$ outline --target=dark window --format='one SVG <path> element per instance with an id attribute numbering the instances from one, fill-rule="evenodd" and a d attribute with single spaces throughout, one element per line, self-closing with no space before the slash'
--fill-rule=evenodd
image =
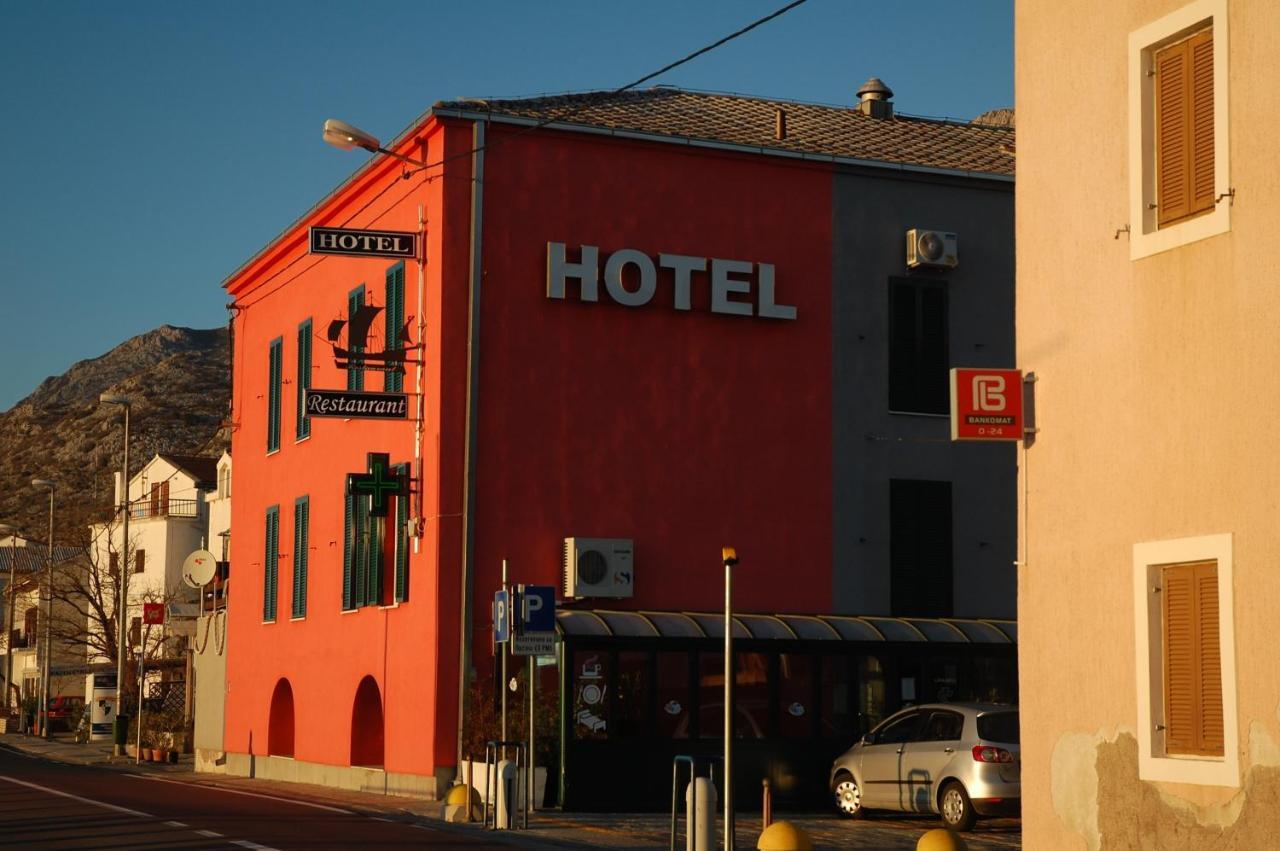
<path id="1" fill-rule="evenodd" d="M 735 652 L 734 707 L 734 738 L 766 739 L 770 733 L 770 708 L 769 657 L 762 653 L 754 652 Z"/>
<path id="2" fill-rule="evenodd" d="M 119 569 L 119 554 L 115 552 L 111 552 L 109 555 L 109 572 L 113 575 L 117 574 Z"/>
<path id="3" fill-rule="evenodd" d="M 907 742 L 913 738 L 920 721 L 920 713 L 916 712 L 889 721 L 883 728 L 874 731 L 874 744 L 895 744 Z"/>
<path id="4" fill-rule="evenodd" d="M 353 609 L 368 605 L 382 605 L 382 592 L 387 565 L 385 533 L 385 518 L 370 516 L 370 497 L 349 494 L 345 495 L 346 513 L 344 544 L 343 609 Z"/>
<path id="5" fill-rule="evenodd" d="M 145 570 L 145 550 L 141 549 L 136 549 L 134 554 L 135 560 L 134 573 L 143 573 Z"/>
<path id="6" fill-rule="evenodd" d="M 312 320 L 308 319 L 299 325 L 297 336 L 298 347 L 297 351 L 296 410 L 296 438 L 301 439 L 310 435 L 311 423 L 305 412 L 305 390 L 311 387 L 312 359 Z"/>
<path id="7" fill-rule="evenodd" d="M 405 266 L 401 261 L 389 268 L 386 275 L 385 324 L 385 337 L 387 353 L 403 345 L 402 331 L 405 320 L 404 300 Z M 403 390 L 404 368 L 403 363 L 388 362 L 384 374 L 384 389 L 389 392 L 399 392 Z"/>
<path id="8" fill-rule="evenodd" d="M 309 497 L 301 497 L 295 503 L 294 529 L 295 533 L 293 559 L 292 614 L 294 618 L 306 617 L 307 577 L 309 554 Z"/>
<path id="9" fill-rule="evenodd" d="M 608 654 L 600 651 L 574 651 L 572 672 L 574 682 L 573 707 L 573 729 L 575 738 L 591 740 L 607 738 L 609 717 L 607 688 L 608 678 Z"/>
<path id="10" fill-rule="evenodd" d="M 349 366 L 347 372 L 347 390 L 364 390 L 363 354 L 365 347 L 367 329 L 357 330 L 357 316 L 359 309 L 365 303 L 365 287 L 361 285 L 349 293 L 347 333 L 348 341 L 349 359 L 353 365 Z"/>
<path id="11" fill-rule="evenodd" d="M 808 738 L 813 735 L 814 702 L 813 656 L 782 652 L 779 656 L 778 693 L 780 706 L 779 721 L 781 735 L 785 738 Z"/>
<path id="12" fill-rule="evenodd" d="M 141 646 L 142 638 L 142 621 L 141 617 L 132 617 L 130 624 L 129 641 L 130 645 L 136 648 Z"/>
<path id="13" fill-rule="evenodd" d="M 724 710 L 724 653 L 701 652 L 698 657 L 699 663 L 698 687 L 699 707 L 699 738 L 723 738 L 724 732 L 723 714 Z"/>
<path id="14" fill-rule="evenodd" d="M 616 738 L 637 738 L 647 736 L 650 710 L 650 653 L 637 651 L 623 651 L 618 653 L 614 721 L 612 736 Z"/>
<path id="15" fill-rule="evenodd" d="M 269 622 L 276 619 L 278 584 L 279 534 L 279 506 L 272 506 L 267 509 L 265 524 L 263 620 Z"/>
<path id="16" fill-rule="evenodd" d="M 281 416 L 282 354 L 282 338 L 277 338 L 270 343 L 269 354 L 267 442 L 267 452 L 278 451 L 280 444 Z"/>
<path id="17" fill-rule="evenodd" d="M 901 412 L 944 414 L 949 413 L 949 377 L 947 293 L 944 282 L 932 280 L 892 279 L 890 283 L 889 372 L 889 410 Z"/>
<path id="18" fill-rule="evenodd" d="M 953 588 L 951 483 L 943 481 L 890 480 L 890 534 L 891 612 L 894 616 L 952 616 Z"/>
<path id="19" fill-rule="evenodd" d="M 858 732 L 863 733 L 869 731 L 882 721 L 886 714 L 885 677 L 883 665 L 877 656 L 862 656 L 858 663 Z"/>
<path id="20" fill-rule="evenodd" d="M 1005 712 L 990 712 L 979 716 L 977 720 L 978 735 L 980 739 L 992 742 L 1014 744 L 1020 744 L 1019 715 L 1015 710 Z"/>
<path id="21" fill-rule="evenodd" d="M 919 737 L 919 741 L 958 741 L 961 737 L 964 724 L 964 717 L 957 713 L 936 711 L 931 713 Z"/>
<path id="22" fill-rule="evenodd" d="M 822 738 L 833 739 L 846 739 L 853 729 L 852 706 L 852 689 L 853 685 L 850 675 L 850 663 L 848 657 L 827 655 L 821 658 L 821 723 L 820 734 Z"/>
<path id="23" fill-rule="evenodd" d="M 686 739 L 690 737 L 691 709 L 689 654 L 682 652 L 661 651 L 657 653 L 656 702 L 657 708 L 655 735 L 659 738 Z"/>

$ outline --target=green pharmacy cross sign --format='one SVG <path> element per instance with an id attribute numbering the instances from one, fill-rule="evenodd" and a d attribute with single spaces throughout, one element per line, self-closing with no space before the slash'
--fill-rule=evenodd
<path id="1" fill-rule="evenodd" d="M 367 460 L 368 472 L 363 474 L 356 473 L 347 475 L 347 492 L 353 495 L 370 497 L 370 516 L 385 517 L 388 512 L 388 501 L 391 496 L 405 496 L 409 493 L 407 477 L 392 470 L 387 453 L 368 453 Z"/>

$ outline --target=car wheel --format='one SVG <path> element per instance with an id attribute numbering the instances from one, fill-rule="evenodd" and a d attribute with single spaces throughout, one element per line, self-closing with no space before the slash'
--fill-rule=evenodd
<path id="1" fill-rule="evenodd" d="M 955 781 L 950 781 L 944 785 L 941 791 L 939 801 L 939 808 L 942 820 L 948 828 L 958 831 L 967 831 L 973 826 L 976 820 L 976 815 L 966 791 L 960 783 Z"/>
<path id="2" fill-rule="evenodd" d="M 857 818 L 864 813 L 861 803 L 861 791 L 851 775 L 843 773 L 837 776 L 833 791 L 838 812 L 844 818 Z"/>

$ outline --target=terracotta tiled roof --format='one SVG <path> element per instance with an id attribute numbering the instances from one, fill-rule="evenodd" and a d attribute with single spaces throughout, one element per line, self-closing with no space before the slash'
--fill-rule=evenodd
<path id="1" fill-rule="evenodd" d="M 603 128 L 811 155 L 1013 176 L 1015 159 L 1007 152 L 1014 145 L 1014 127 L 979 123 L 965 123 L 896 115 L 888 119 L 872 118 L 851 107 L 838 107 L 662 87 L 621 93 L 601 92 L 508 100 L 464 100 L 436 103 L 435 112 L 453 110 Z M 785 112 L 785 138 L 776 138 L 778 110 Z"/>

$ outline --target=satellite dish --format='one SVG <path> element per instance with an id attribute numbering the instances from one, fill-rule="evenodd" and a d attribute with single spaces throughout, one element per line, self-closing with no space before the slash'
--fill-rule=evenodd
<path id="1" fill-rule="evenodd" d="M 190 554 L 185 560 L 182 567 L 182 578 L 189 586 L 199 589 L 204 587 L 214 578 L 216 571 L 216 559 L 211 552 L 201 549 Z"/>

